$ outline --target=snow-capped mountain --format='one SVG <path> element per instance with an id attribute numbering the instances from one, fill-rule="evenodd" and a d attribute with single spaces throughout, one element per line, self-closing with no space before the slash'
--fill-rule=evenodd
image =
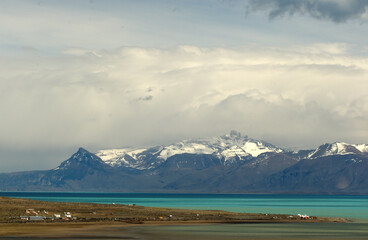
<path id="1" fill-rule="evenodd" d="M 115 149 L 101 150 L 96 153 L 96 155 L 100 157 L 104 162 L 113 167 L 128 166 L 134 168 L 139 168 L 139 167 L 142 163 L 140 156 L 143 152 L 147 151 L 148 150 L 144 148 L 138 149 L 130 148 L 127 148 L 123 149 Z"/>
<path id="2" fill-rule="evenodd" d="M 174 144 L 150 148 L 133 148 L 115 149 L 101 150 L 96 153 L 104 162 L 114 167 L 128 167 L 142 170 L 153 168 L 164 162 L 171 157 L 182 154 L 205 154 L 215 156 L 223 161 L 225 165 L 238 161 L 255 158 L 264 153 L 272 152 L 277 153 L 283 152 L 284 150 L 263 141 L 252 139 L 242 135 L 235 131 L 231 131 L 230 134 L 218 137 L 194 139 L 195 140 L 184 140 Z M 146 163 L 151 160 L 149 164 Z"/>
<path id="3" fill-rule="evenodd" d="M 225 136 L 181 141 L 170 145 L 147 148 L 132 148 L 101 150 L 94 154 L 82 148 L 54 169 L 48 170 L 11 173 L 0 173 L 0 191 L 60 191 L 123 192 L 204 192 L 273 193 L 321 193 L 368 194 L 368 180 L 366 176 L 368 169 L 368 144 L 350 144 L 339 142 L 324 144 L 313 150 L 301 150 L 297 152 L 287 151 L 262 141 L 249 138 L 233 131 Z"/>
<path id="4" fill-rule="evenodd" d="M 363 153 L 367 153 L 368 151 L 368 145 L 366 144 L 350 144 L 342 142 L 334 142 L 336 143 L 329 144 L 327 143 L 320 146 L 308 155 L 308 158 L 313 158 L 326 156 L 335 155 L 356 154 Z"/>

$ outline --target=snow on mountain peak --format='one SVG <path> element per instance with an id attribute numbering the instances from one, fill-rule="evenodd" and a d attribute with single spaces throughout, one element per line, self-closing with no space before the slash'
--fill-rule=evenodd
<path id="1" fill-rule="evenodd" d="M 345 154 L 351 152 L 348 150 L 350 145 L 346 143 L 342 142 L 334 142 L 336 143 L 331 144 L 331 148 L 325 153 L 330 154 Z"/>
<path id="2" fill-rule="evenodd" d="M 231 133 L 220 137 L 204 138 L 199 139 L 182 141 L 176 144 L 171 145 L 164 147 L 160 154 L 159 158 L 166 159 L 174 155 L 179 154 L 187 153 L 198 154 L 214 154 L 220 157 L 223 157 L 225 161 L 235 158 L 242 159 L 246 157 L 256 157 L 263 153 L 270 152 L 280 152 L 284 151 L 281 149 L 266 143 L 248 138 L 248 136 L 242 137 L 240 133 L 231 130 Z"/>
<path id="3" fill-rule="evenodd" d="M 283 150 L 272 145 L 261 141 L 251 139 L 246 136 L 241 136 L 241 134 L 235 131 L 231 131 L 230 134 L 218 137 L 201 138 L 192 140 L 184 140 L 177 143 L 159 147 L 149 148 L 131 148 L 117 149 L 101 150 L 96 153 L 103 161 L 111 166 L 116 167 L 124 166 L 139 169 L 151 168 L 160 163 L 175 155 L 188 153 L 191 154 L 212 154 L 227 161 L 243 160 L 247 158 L 256 157 L 263 153 L 270 152 L 282 152 Z M 155 159 L 148 164 L 146 160 L 150 158 Z"/>
<path id="4" fill-rule="evenodd" d="M 168 158 L 177 154 L 191 153 L 192 154 L 213 154 L 216 150 L 212 148 L 207 145 L 200 142 L 183 141 L 178 143 L 164 147 L 163 148 L 160 153 L 158 157 L 165 160 Z"/>
<path id="5" fill-rule="evenodd" d="M 127 167 L 141 170 L 154 168 L 164 162 L 169 158 L 175 155 L 184 154 L 206 154 L 215 156 L 223 160 L 224 164 L 230 164 L 234 162 L 248 160 L 259 156 L 264 153 L 278 153 L 286 151 L 266 142 L 253 139 L 246 136 L 242 136 L 239 132 L 232 131 L 228 134 L 217 137 L 211 137 L 188 140 L 184 140 L 173 144 L 149 148 L 128 148 L 100 150 L 95 154 L 99 157 L 107 164 L 114 167 Z M 308 155 L 302 158 L 314 158 L 323 156 L 336 155 L 368 153 L 368 144 L 350 144 L 342 142 L 337 142 L 330 144 L 324 144 L 320 146 Z"/>
<path id="6" fill-rule="evenodd" d="M 325 144 L 320 146 L 313 152 L 309 154 L 308 158 L 321 157 L 321 156 L 338 155 L 354 154 L 359 153 L 368 152 L 368 145 L 366 144 L 350 144 L 342 142 L 334 142 L 336 143 L 329 144 Z"/>
<path id="7" fill-rule="evenodd" d="M 103 161 L 111 166 L 116 167 L 124 166 L 135 167 L 133 166 L 139 165 L 140 161 L 138 159 L 138 155 L 147 150 L 146 148 L 126 148 L 122 149 L 113 149 L 101 150 L 96 153 L 96 155 L 100 157 Z"/>
<path id="8" fill-rule="evenodd" d="M 368 152 L 368 144 L 358 144 L 354 145 L 356 149 L 357 149 L 361 152 L 363 153 Z"/>

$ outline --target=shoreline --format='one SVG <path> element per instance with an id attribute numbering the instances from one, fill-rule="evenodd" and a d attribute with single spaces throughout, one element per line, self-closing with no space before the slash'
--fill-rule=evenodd
<path id="1" fill-rule="evenodd" d="M 347 223 L 349 220 L 342 218 L 319 217 L 311 216 L 310 219 L 301 219 L 300 216 L 280 214 L 240 213 L 214 210 L 192 210 L 168 208 L 164 208 L 146 207 L 134 205 L 110 204 L 81 203 L 61 202 L 53 202 L 16 198 L 0 197 L 0 237 L 11 236 L 41 237 L 50 236 L 69 237 L 73 234 L 80 235 L 91 234 L 100 235 L 112 231 L 123 233 L 136 226 L 179 226 L 202 225 L 230 224 L 287 223 Z M 48 217 L 40 221 L 20 220 L 21 215 L 28 217 L 35 215 L 39 216 L 44 215 Z M 57 219 L 51 216 L 64 213 L 65 214 L 69 213 L 71 218 Z"/>

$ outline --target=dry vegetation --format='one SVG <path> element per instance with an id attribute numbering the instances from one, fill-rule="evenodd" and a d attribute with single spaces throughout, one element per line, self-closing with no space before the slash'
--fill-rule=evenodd
<path id="1" fill-rule="evenodd" d="M 22 215 L 35 215 L 33 214 L 26 214 L 26 209 L 33 209 L 41 215 L 48 218 L 39 222 L 43 223 L 62 222 L 102 222 L 149 223 L 164 223 L 183 222 L 187 221 L 194 222 L 209 222 L 214 223 L 219 222 L 223 223 L 252 222 L 302 222 L 306 221 L 311 222 L 330 222 L 334 221 L 343 222 L 347 220 L 336 218 L 331 218 L 313 217 L 309 220 L 303 220 L 296 216 L 292 216 L 275 214 L 260 214 L 238 213 L 210 210 L 187 210 L 164 208 L 159 208 L 136 206 L 132 206 L 117 204 L 70 203 L 52 202 L 13 198 L 0 197 L 0 222 L 5 223 L 16 223 L 25 222 L 30 223 L 30 221 L 21 220 L 19 217 Z M 67 221 L 61 220 L 53 220 L 51 219 L 54 214 L 62 214 L 68 212 L 77 219 Z"/>

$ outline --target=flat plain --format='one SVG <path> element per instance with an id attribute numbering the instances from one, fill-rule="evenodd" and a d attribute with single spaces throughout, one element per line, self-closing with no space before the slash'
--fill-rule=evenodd
<path id="1" fill-rule="evenodd" d="M 159 227 L 160 226 L 193 226 L 218 224 L 283 223 L 343 223 L 348 221 L 343 218 L 333 218 L 317 217 L 311 216 L 310 219 L 303 219 L 298 216 L 275 214 L 266 214 L 240 213 L 212 210 L 189 210 L 179 209 L 146 207 L 134 205 L 81 203 L 57 202 L 51 202 L 16 198 L 0 197 L 0 237 L 3 239 L 11 237 L 13 239 L 18 237 L 34 239 L 46 239 L 50 238 L 67 239 L 77 238 L 90 239 L 106 239 L 110 238 L 123 239 L 128 239 L 132 236 L 137 239 L 137 229 L 142 230 L 141 226 Z M 33 221 L 26 220 L 31 216 L 38 216 L 45 219 Z"/>

